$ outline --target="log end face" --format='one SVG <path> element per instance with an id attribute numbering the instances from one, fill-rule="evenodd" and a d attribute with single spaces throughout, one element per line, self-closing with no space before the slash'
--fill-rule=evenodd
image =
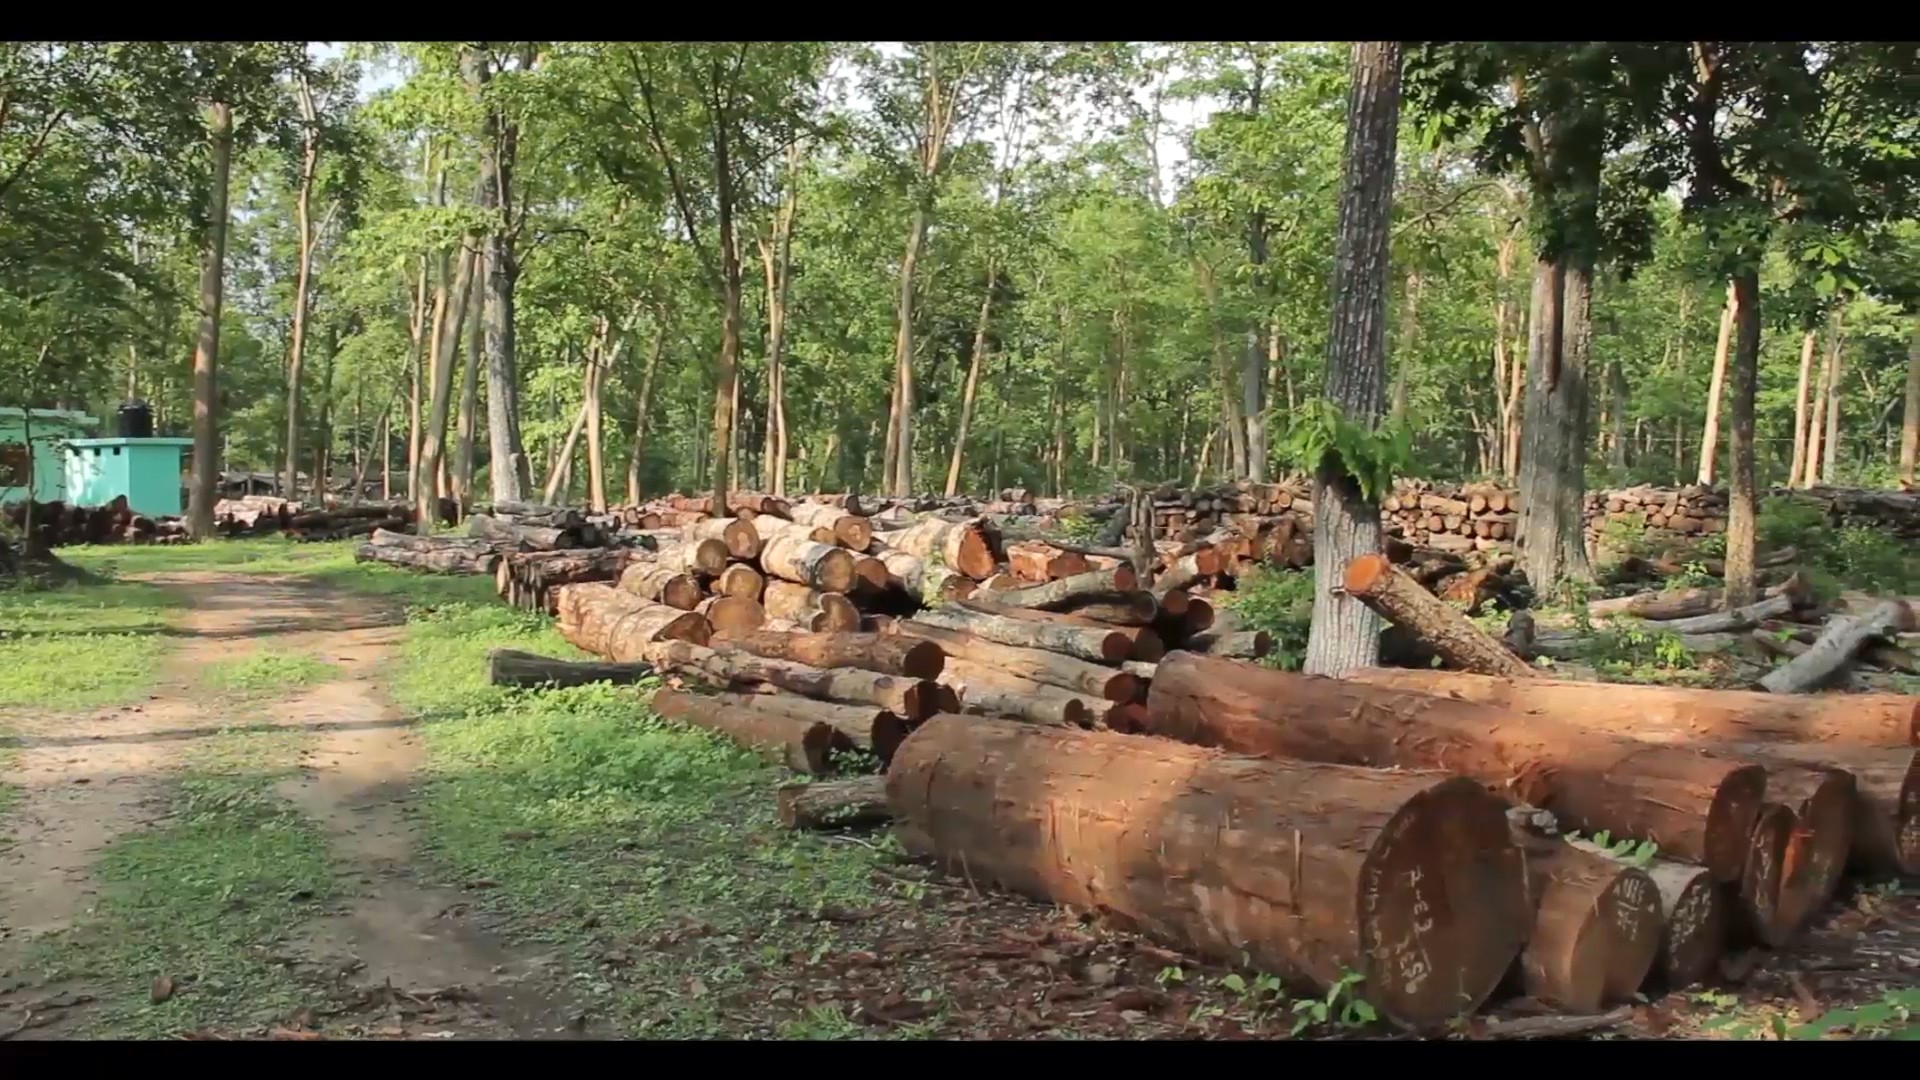
<path id="1" fill-rule="evenodd" d="M 857 632 L 861 624 L 861 614 L 858 609 L 847 597 L 836 592 L 823 592 L 817 597 L 820 613 L 824 618 L 816 631 L 842 633 Z"/>
<path id="2" fill-rule="evenodd" d="M 1704 981 L 1712 975 L 1725 948 L 1727 933 L 1727 910 L 1722 891 L 1706 873 L 1698 873 L 1679 891 L 1666 915 L 1659 966 L 1667 991 L 1680 990 Z"/>
<path id="3" fill-rule="evenodd" d="M 1807 924 L 1837 891 L 1850 853 L 1856 791 L 1852 774 L 1837 770 L 1809 770 L 1819 776 L 1797 810 L 1795 825 L 1786 847 L 1784 871 L 1778 908 L 1785 934 L 1791 935 Z"/>
<path id="4" fill-rule="evenodd" d="M 1358 915 L 1365 995 L 1386 1017 L 1416 1030 L 1434 1028 L 1481 1005 L 1503 979 L 1526 940 L 1532 919 L 1521 853 L 1509 835 L 1504 806 L 1475 782 L 1456 777 L 1442 780 L 1404 803 L 1379 833 L 1359 872 Z"/>
<path id="5" fill-rule="evenodd" d="M 1744 765 L 1731 770 L 1721 780 L 1709 809 L 1705 829 L 1703 863 L 1717 882 L 1741 882 L 1749 862 L 1750 840 L 1766 794 L 1766 772 L 1760 765 Z"/>
<path id="6" fill-rule="evenodd" d="M 1649 875 L 1639 869 L 1626 867 L 1618 874 L 1600 899 L 1596 922 L 1605 942 L 1602 954 L 1601 1006 L 1629 1002 L 1645 982 L 1658 956 L 1664 930 L 1661 906 L 1657 887 Z"/>
<path id="7" fill-rule="evenodd" d="M 944 650 L 937 642 L 921 640 L 914 643 L 907 648 L 900 661 L 900 673 L 906 677 L 918 680 L 936 680 L 945 670 L 946 655 Z"/>
<path id="8" fill-rule="evenodd" d="M 1113 569 L 1115 591 L 1125 593 L 1135 591 L 1138 587 L 1138 575 L 1131 564 L 1123 562 Z"/>
<path id="9" fill-rule="evenodd" d="M 1359 556 L 1348 563 L 1343 576 L 1343 586 L 1346 592 L 1358 596 L 1373 595 L 1390 577 L 1393 568 L 1387 557 L 1379 553 L 1370 553 Z"/>
<path id="10" fill-rule="evenodd" d="M 1787 847 L 1796 822 L 1796 815 L 1789 808 L 1776 804 L 1767 804 L 1760 809 L 1749 834 L 1747 858 L 1738 881 L 1738 899 L 1732 920 L 1744 936 L 1769 946 L 1777 947 L 1785 942 L 1778 910 L 1778 903 Z"/>
<path id="11" fill-rule="evenodd" d="M 844 548 L 835 547 L 822 554 L 815 570 L 813 585 L 822 592 L 835 593 L 845 593 L 851 591 L 859 577 L 853 555 Z"/>
<path id="12" fill-rule="evenodd" d="M 659 632 L 658 640 L 684 641 L 703 647 L 710 643 L 713 630 L 712 625 L 706 617 L 694 612 L 688 611 L 671 621 Z"/>

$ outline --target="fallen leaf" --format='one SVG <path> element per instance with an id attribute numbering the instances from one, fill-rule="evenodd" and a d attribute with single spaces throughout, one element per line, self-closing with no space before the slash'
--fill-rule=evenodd
<path id="1" fill-rule="evenodd" d="M 174 979 L 165 975 L 156 976 L 151 982 L 150 989 L 151 1001 L 155 1004 L 163 1003 L 173 996 L 175 989 Z"/>

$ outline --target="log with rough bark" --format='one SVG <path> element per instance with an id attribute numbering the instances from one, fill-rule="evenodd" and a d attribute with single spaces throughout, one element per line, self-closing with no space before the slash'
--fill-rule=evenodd
<path id="1" fill-rule="evenodd" d="M 806 783 L 795 782 L 783 785 L 777 791 L 778 814 L 783 825 L 791 829 L 819 830 L 858 829 L 875 827 L 889 823 L 892 817 L 886 799 L 886 780 L 884 776 L 866 776 Z"/>
<path id="2" fill-rule="evenodd" d="M 957 604 L 948 605 L 919 613 L 911 620 L 942 628 L 966 632 L 1003 645 L 1050 651 L 1097 663 L 1116 664 L 1129 658 L 1133 648 L 1133 640 L 1117 628 L 1093 628 L 1032 621 L 980 611 Z"/>
<path id="3" fill-rule="evenodd" d="M 1721 883 L 1735 881 L 1746 862 L 1748 830 L 1763 800 L 1767 775 L 1759 765 L 1599 732 L 1551 718 L 1363 682 L 1281 672 L 1250 664 L 1176 651 L 1158 664 L 1148 700 L 1152 733 L 1241 752 L 1385 767 L 1445 768 L 1476 779 L 1511 798 L 1548 810 L 1570 828 L 1656 842 L 1663 851 L 1707 866 Z"/>
<path id="4" fill-rule="evenodd" d="M 936 679 L 942 671 L 947 655 L 941 643 L 934 639 L 918 640 L 894 634 L 866 633 L 780 633 L 763 631 L 743 634 L 717 633 L 714 643 L 728 645 L 759 656 L 824 668 L 850 667 L 919 680 Z"/>
<path id="5" fill-rule="evenodd" d="M 698 577 L 681 570 L 678 566 L 667 562 L 635 562 L 627 567 L 620 577 L 619 588 L 645 599 L 686 611 L 693 611 L 705 596 Z"/>
<path id="6" fill-rule="evenodd" d="M 1133 701 L 1140 695 L 1138 679 L 1133 674 L 1051 651 L 1004 645 L 967 632 L 942 628 L 913 619 L 895 621 L 890 628 L 892 633 L 937 644 L 947 656 L 984 665 L 1016 677 L 1113 702 Z"/>
<path id="7" fill-rule="evenodd" d="M 890 710 L 872 705 L 850 705 L 782 693 L 766 694 L 723 692 L 715 695 L 716 700 L 741 707 L 779 713 L 807 721 L 827 724 L 847 739 L 853 747 L 872 754 L 885 766 L 910 730 L 906 721 Z"/>
<path id="8" fill-rule="evenodd" d="M 508 550 L 533 551 L 551 551 L 586 546 L 578 529 L 516 524 L 484 514 L 475 514 L 468 518 L 469 535 Z"/>
<path id="9" fill-rule="evenodd" d="M 1853 777 L 1855 793 L 1849 868 L 1869 876 L 1920 875 L 1920 753 L 1910 748 L 1876 748 L 1807 743 L 1766 742 L 1724 745 L 1726 752 L 1759 761 L 1771 768 L 1784 764 L 1843 770 Z"/>
<path id="10" fill-rule="evenodd" d="M 889 548 L 902 550 L 930 561 L 935 561 L 977 582 L 992 575 L 1001 561 L 998 534 L 985 518 L 974 518 L 964 522 L 950 522 L 937 517 L 928 517 L 903 530 L 881 535 Z"/>
<path id="11" fill-rule="evenodd" d="M 1216 657 L 1249 660 L 1256 660 L 1267 656 L 1272 650 L 1272 636 L 1265 631 L 1246 631 L 1214 630 L 1191 634 L 1181 646 L 1182 650 Z"/>
<path id="12" fill-rule="evenodd" d="M 857 579 L 854 558 L 846 549 L 813 542 L 794 533 L 782 532 L 767 542 L 760 552 L 760 565 L 767 575 L 825 592 L 844 594 L 853 588 Z"/>
<path id="13" fill-rule="evenodd" d="M 770 616 L 794 622 L 813 632 L 856 632 L 860 627 L 861 615 L 856 606 L 842 594 L 815 590 L 801 584 L 775 578 L 766 581 L 761 601 Z"/>
<path id="14" fill-rule="evenodd" d="M 1795 605 L 1794 598 L 1784 595 L 1776 595 L 1737 609 L 1673 619 L 1662 622 L 1659 630 L 1677 634 L 1703 634 L 1747 630 L 1768 619 L 1778 618 L 1791 612 Z"/>
<path id="15" fill-rule="evenodd" d="M 834 535 L 831 529 L 801 524 L 770 515 L 761 515 L 751 518 L 750 523 L 761 540 L 762 548 L 778 536 L 792 536 L 811 542 L 834 547 Z"/>
<path id="16" fill-rule="evenodd" d="M 994 603 L 990 595 L 977 593 L 971 597 L 957 602 L 955 606 L 991 615 L 1001 615 L 1020 622 L 1038 623 L 1068 628 L 1079 628 L 1097 631 L 1110 630 L 1124 636 L 1130 644 L 1126 659 L 1154 662 L 1166 654 L 1165 642 L 1150 625 L 1117 624 L 1083 616 L 1077 612 L 1053 612 L 1022 608 L 1005 608 Z"/>
<path id="17" fill-rule="evenodd" d="M 1519 678 L 1533 677 L 1533 668 L 1496 639 L 1478 629 L 1465 614 L 1436 597 L 1378 553 L 1352 559 L 1345 571 L 1343 584 L 1347 593 L 1363 601 L 1386 619 L 1414 634 L 1420 641 L 1453 666 L 1470 671 Z"/>
<path id="18" fill-rule="evenodd" d="M 720 734 L 770 760 L 806 774 L 823 775 L 830 770 L 833 751 L 854 749 L 844 736 L 826 723 L 805 720 L 771 710 L 746 707 L 711 696 L 662 687 L 652 696 L 652 707 L 660 716 Z"/>
<path id="19" fill-rule="evenodd" d="M 510 687 L 547 687 L 560 688 L 605 682 L 617 685 L 631 684 L 654 675 L 653 667 L 644 663 L 619 663 L 564 660 L 512 649 L 494 649 L 488 654 L 488 680 L 490 685 Z"/>
<path id="20" fill-rule="evenodd" d="M 645 657 L 663 671 L 668 669 L 721 686 L 744 687 L 759 693 L 785 692 L 819 700 L 884 708 L 912 723 L 932 714 L 939 699 L 936 683 L 848 668 L 823 669 L 759 656 L 734 647 L 707 648 L 678 640 L 656 643 Z"/>
<path id="21" fill-rule="evenodd" d="M 765 580 L 762 574 L 754 568 L 743 563 L 732 563 L 718 575 L 713 584 L 714 591 L 718 594 L 758 600 L 763 593 Z"/>
<path id="22" fill-rule="evenodd" d="M 458 541 L 431 546 L 402 546 L 388 539 L 383 542 L 369 542 L 357 546 L 354 553 L 356 562 L 376 561 L 418 571 L 448 574 L 494 574 L 501 556 L 491 549 L 476 549 Z M 376 530 L 374 538 L 404 535 Z M 429 542 L 435 538 L 405 537 L 410 541 Z"/>
<path id="23" fill-rule="evenodd" d="M 938 716 L 904 743 L 888 772 L 888 797 L 902 845 L 910 856 L 937 858 L 953 872 L 1052 902 L 1111 912 L 1178 946 L 1328 988 L 1352 970 L 1364 977 L 1355 990 L 1389 1020 L 1414 1029 L 1434 1028 L 1476 1008 L 1496 987 L 1520 950 L 1530 917 L 1520 854 L 1508 836 L 1500 803 L 1470 782 L 1438 773 L 1398 773 L 1241 758 L 1117 734 L 1077 731 L 958 716 Z"/>
<path id="24" fill-rule="evenodd" d="M 1136 591 L 1107 598 L 1076 603 L 1063 612 L 1095 622 L 1128 627 L 1150 627 L 1160 614 L 1160 604 L 1151 592 Z"/>
<path id="25" fill-rule="evenodd" d="M 1087 558 L 1078 552 L 1066 551 L 1041 541 L 1024 541 L 1006 546 L 1006 554 L 1012 573 L 1025 582 L 1041 583 L 1085 574 L 1089 568 Z"/>
<path id="26" fill-rule="evenodd" d="M 1024 587 L 996 592 L 992 599 L 993 603 L 1003 606 L 1042 610 L 1065 611 L 1078 605 L 1111 600 L 1120 595 L 1135 593 L 1138 581 L 1137 576 L 1130 565 L 1122 563 L 1112 569 L 1087 572 Z"/>
<path id="27" fill-rule="evenodd" d="M 616 582 L 635 553 L 625 548 L 590 548 L 545 552 L 507 553 L 496 569 L 496 592 L 514 606 L 553 614 L 553 591 L 563 585 L 598 581 Z"/>
<path id="28" fill-rule="evenodd" d="M 1530 891 L 1536 905 L 1536 917 L 1521 956 L 1522 985 L 1529 997 L 1583 1014 L 1634 998 L 1653 966 L 1661 943 L 1662 921 L 1658 890 L 1647 874 L 1619 861 L 1556 839 L 1528 839 L 1524 846 Z"/>
<path id="29" fill-rule="evenodd" d="M 1159 597 L 1171 591 L 1189 586 L 1220 571 L 1220 561 L 1210 546 L 1174 559 L 1155 580 L 1151 590 Z"/>
<path id="30" fill-rule="evenodd" d="M 973 715 L 1014 719 L 1045 726 L 1086 728 L 1094 724 L 1084 698 L 1063 690 L 993 672 L 953 665 L 941 675 L 941 685 L 953 691 L 959 699 L 958 711 Z"/>
<path id="31" fill-rule="evenodd" d="M 1846 669 L 1862 646 L 1871 641 L 1893 641 L 1901 630 L 1912 629 L 1914 616 L 1906 603 L 1890 599 L 1857 616 L 1839 616 L 1830 621 L 1826 630 L 1806 652 L 1764 676 L 1759 683 L 1767 691 L 1778 694 L 1807 693 L 1834 678 Z"/>
<path id="32" fill-rule="evenodd" d="M 1713 612 L 1720 605 L 1720 591 L 1701 588 L 1691 588 L 1677 591 L 1644 591 L 1627 596 L 1590 601 L 1587 612 L 1591 618 L 1626 616 L 1656 621 L 1689 617 Z"/>
<path id="33" fill-rule="evenodd" d="M 656 561 L 685 573 L 696 575 L 703 579 L 711 579 L 724 572 L 729 563 L 728 549 L 723 541 L 711 539 L 685 543 L 677 542 L 669 546 L 663 545 L 657 553 Z"/>
<path id="34" fill-rule="evenodd" d="M 884 550 L 877 556 L 887 569 L 889 576 L 888 588 L 900 591 L 917 600 L 923 595 L 924 563 L 919 557 L 906 552 L 894 550 Z"/>
<path id="35" fill-rule="evenodd" d="M 1348 673 L 1344 678 L 1534 713 L 1542 713 L 1641 738 L 1658 737 L 1690 742 L 1815 741 L 1857 746 L 1920 746 L 1920 697 L 1891 694 L 1828 695 L 1789 697 L 1754 692 L 1547 679 L 1509 680 L 1462 672 L 1373 667 Z"/>
<path id="36" fill-rule="evenodd" d="M 703 600 L 696 606 L 695 611 L 707 618 L 715 633 L 745 634 L 758 630 L 766 620 L 766 613 L 759 601 L 749 597 L 717 595 Z"/>
<path id="37" fill-rule="evenodd" d="M 666 501 L 668 505 L 683 511 L 707 513 L 717 517 L 736 515 L 744 518 L 763 515 L 784 519 L 789 516 L 791 508 L 787 500 L 775 496 L 746 492 L 728 492 L 724 513 L 715 513 L 712 496 L 669 496 Z"/>
<path id="38" fill-rule="evenodd" d="M 868 518 L 843 509 L 817 503 L 803 502 L 792 505 L 792 520 L 797 523 L 830 530 L 836 544 L 853 552 L 866 552 L 872 544 L 873 528 Z"/>
<path id="39" fill-rule="evenodd" d="M 712 635 L 709 621 L 697 614 L 650 601 L 599 582 L 560 587 L 556 603 L 557 628 L 570 643 L 586 652 L 622 662 L 645 660 L 647 646 L 664 641 L 676 641 L 704 645 Z"/>
<path id="40" fill-rule="evenodd" d="M 685 543 L 695 543 L 702 540 L 717 540 L 724 544 L 730 559 L 750 560 L 759 556 L 762 549 L 762 538 L 753 525 L 737 518 L 710 518 L 705 520 L 684 526 L 682 535 Z"/>

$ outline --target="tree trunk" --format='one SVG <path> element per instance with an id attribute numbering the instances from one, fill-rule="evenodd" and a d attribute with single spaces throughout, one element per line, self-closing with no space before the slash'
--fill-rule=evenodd
<path id="1" fill-rule="evenodd" d="M 495 108 L 482 100 L 483 124 L 480 142 L 480 206 L 492 219 L 484 238 L 482 252 L 485 286 L 484 312 L 488 419 L 490 492 L 495 501 L 518 501 L 531 489 L 530 463 L 524 451 L 519 424 L 520 408 L 515 354 L 514 299 L 517 271 L 509 234 L 514 141 Z M 476 98 L 482 98 L 490 76 L 487 61 L 472 49 L 462 55 L 462 72 Z"/>
<path id="2" fill-rule="evenodd" d="M 548 475 L 542 490 L 541 502 L 552 505 L 568 488 L 567 482 L 570 478 L 570 464 L 574 456 L 576 446 L 585 428 L 588 412 L 587 402 L 582 402 L 557 453 L 553 454 L 548 470 Z"/>
<path id="3" fill-rule="evenodd" d="M 893 459 L 884 466 L 888 490 L 896 497 L 911 496 L 912 434 L 914 387 L 912 364 L 914 346 L 913 313 L 915 274 L 930 214 L 924 204 L 916 206 L 911 218 L 909 233 L 901 267 L 897 303 L 898 322 L 894 362 L 895 376 L 892 428 Z"/>
<path id="4" fill-rule="evenodd" d="M 782 824 L 789 829 L 830 830 L 870 828 L 888 823 L 892 818 L 886 799 L 884 776 L 864 776 L 811 783 L 795 783 L 784 785 L 777 790 L 777 808 Z"/>
<path id="5" fill-rule="evenodd" d="M 460 346 L 478 251 L 478 238 L 470 235 L 462 243 L 450 292 L 443 283 L 442 291 L 452 307 L 444 319 L 437 318 L 438 332 L 431 346 L 430 402 L 420 464 L 423 481 L 415 498 L 415 515 L 419 532 L 424 535 L 430 531 L 438 519 L 438 498 L 434 487 L 425 480 L 438 475 L 442 467 L 452 394 L 454 360 Z"/>
<path id="6" fill-rule="evenodd" d="M 653 676 L 655 670 L 646 663 L 619 663 L 564 660 L 510 649 L 494 649 L 488 655 L 488 681 L 490 685 L 518 688 L 560 688 L 601 683 L 628 685 Z"/>
<path id="7" fill-rule="evenodd" d="M 996 268 L 990 259 L 987 269 L 987 282 L 978 314 L 968 370 L 964 387 L 959 421 L 944 490 L 947 498 L 953 498 L 958 492 L 966 443 L 974 411 L 980 374 L 984 361 Z"/>
<path id="8" fill-rule="evenodd" d="M 220 477 L 217 366 L 223 294 L 223 273 L 228 221 L 228 190 L 233 138 L 232 105 L 215 101 L 208 110 L 208 130 L 211 143 L 210 191 L 201 241 L 199 289 L 199 325 L 193 364 L 193 483 L 189 499 L 188 534 L 196 540 L 211 538 L 214 530 L 214 510 Z"/>
<path id="9" fill-rule="evenodd" d="M 1840 430 L 1841 383 L 1843 376 L 1844 325 L 1842 309 L 1835 309 L 1832 334 L 1829 344 L 1824 441 L 1819 480 L 1830 485 L 1836 483 Z"/>
<path id="10" fill-rule="evenodd" d="M 1591 579 L 1584 541 L 1583 499 L 1586 440 L 1586 357 L 1591 334 L 1589 268 L 1536 260 L 1527 379 L 1527 394 L 1519 484 L 1521 500 L 1518 536 L 1522 565 L 1538 596 L 1552 596 L 1566 581 Z"/>
<path id="11" fill-rule="evenodd" d="M 1534 670 L 1510 649 L 1475 626 L 1465 613 L 1430 592 L 1411 576 L 1393 566 L 1384 554 L 1373 553 L 1356 558 L 1347 563 L 1342 584 L 1346 594 L 1362 602 L 1408 632 L 1450 664 L 1467 671 L 1518 678 L 1533 678 Z"/>
<path id="12" fill-rule="evenodd" d="M 1408 411 L 1409 379 L 1413 348 L 1418 330 L 1417 313 L 1422 281 L 1419 270 L 1408 270 L 1402 301 L 1399 340 L 1395 343 L 1394 372 L 1390 397 L 1389 417 L 1394 424 L 1405 423 Z"/>
<path id="13" fill-rule="evenodd" d="M 1132 674 L 1051 651 L 1003 645 L 968 632 L 940 628 L 914 618 L 893 622 L 891 632 L 936 643 L 946 656 L 984 666 L 1007 675 L 1114 702 L 1135 701 L 1141 688 L 1139 679 Z"/>
<path id="14" fill-rule="evenodd" d="M 711 696 L 664 688 L 654 693 L 651 706 L 660 716 L 721 734 L 773 762 L 810 775 L 826 775 L 831 769 L 830 759 L 834 751 L 848 751 L 854 749 L 846 737 L 824 722 L 800 719 L 786 713 L 745 706 Z"/>
<path id="15" fill-rule="evenodd" d="M 1703 864 L 1722 882 L 1738 881 L 1747 860 L 1751 827 L 1765 796 L 1766 772 L 1758 765 L 1588 729 L 1584 716 L 1572 721 L 1355 681 L 1284 673 L 1253 665 L 1177 652 L 1160 662 L 1148 696 L 1149 733 L 1244 753 L 1380 767 L 1441 768 L 1477 779 L 1513 800 L 1550 811 L 1567 828 L 1610 831 L 1615 837 L 1652 840 L 1668 853 Z M 1591 690 L 1590 699 L 1605 703 L 1612 686 Z"/>
<path id="16" fill-rule="evenodd" d="M 462 513 L 471 502 L 476 469 L 475 450 L 475 429 L 480 368 L 483 362 L 484 308 L 484 274 L 473 272 L 468 291 L 465 356 L 462 372 L 462 385 L 459 411 L 456 423 L 456 452 L 452 492 Z M 473 257 L 478 271 L 480 257 L 477 250 Z"/>
<path id="17" fill-rule="evenodd" d="M 1628 386 L 1621 360 L 1616 356 L 1608 365 L 1611 407 L 1611 425 L 1609 449 L 1609 468 L 1614 477 L 1624 479 L 1628 465 L 1627 448 L 1628 442 L 1625 417 L 1628 405 Z"/>
<path id="18" fill-rule="evenodd" d="M 1401 46 L 1396 42 L 1355 42 L 1351 48 L 1345 164 L 1332 290 L 1334 302 L 1329 339 L 1325 394 L 1347 422 L 1373 431 L 1384 407 L 1386 291 L 1401 75 Z M 1335 455 L 1324 455 L 1317 467 L 1314 487 L 1316 575 L 1311 629 L 1305 662 L 1306 670 L 1327 675 L 1374 664 L 1378 656 L 1379 618 L 1364 603 L 1335 591 L 1343 568 L 1352 559 L 1381 549 L 1379 491 L 1369 497 Z"/>
<path id="19" fill-rule="evenodd" d="M 657 367 L 665 349 L 665 329 L 663 325 L 658 330 L 646 365 L 637 399 L 635 424 L 627 473 L 627 502 L 637 507 L 642 501 L 641 475 L 648 432 L 648 418 Z"/>
<path id="20" fill-rule="evenodd" d="M 1758 495 L 1755 455 L 1755 419 L 1761 328 L 1759 275 L 1757 269 L 1739 274 L 1730 285 L 1730 309 L 1739 333 L 1733 361 L 1732 434 L 1732 460 L 1725 565 L 1725 604 L 1730 611 L 1752 604 L 1757 596 L 1756 562 Z"/>
<path id="21" fill-rule="evenodd" d="M 1701 486 L 1714 485 L 1717 460 L 1720 413 L 1737 305 L 1734 286 L 1730 282 L 1726 302 L 1720 324 L 1703 425 L 1701 452 L 1697 481 Z"/>
<path id="22" fill-rule="evenodd" d="M 1809 330 L 1804 336 L 1796 395 L 1794 423 L 1794 439 L 1791 463 L 1786 487 L 1796 486 L 1802 474 L 1807 455 L 1809 430 L 1808 425 L 1809 394 L 1813 360 L 1817 343 L 1817 333 Z"/>
<path id="23" fill-rule="evenodd" d="M 1909 346 L 1907 378 L 1904 401 L 1899 473 L 1899 479 L 1906 485 L 1913 485 L 1916 480 L 1916 466 L 1920 459 L 1920 315 L 1913 319 L 1913 328 Z"/>
<path id="24" fill-rule="evenodd" d="M 1807 447 L 1803 471 L 1790 479 L 1791 484 L 1810 489 L 1818 483 L 1826 428 L 1825 419 L 1829 396 L 1828 387 L 1832 374 L 1832 350 L 1838 337 L 1838 312 L 1828 323 L 1828 353 L 1822 358 L 1813 390 L 1813 404 L 1808 424 Z"/>
<path id="25" fill-rule="evenodd" d="M 289 497 L 295 497 L 300 446 L 300 395 L 309 302 L 311 274 L 315 239 L 311 223 L 310 209 L 319 149 L 319 133 L 310 87 L 304 75 L 298 81 L 298 96 L 304 127 L 302 163 L 295 204 L 298 258 L 286 387 L 286 455 L 284 461 L 284 489 Z M 316 489 L 324 496 L 324 487 Z"/>
<path id="26" fill-rule="evenodd" d="M 822 668 L 854 668 L 919 680 L 936 679 L 944 668 L 946 654 L 938 642 L 888 634 L 858 633 L 819 634 L 762 631 L 748 634 L 718 634 L 713 641 L 716 646 L 730 646 L 759 656 Z"/>
<path id="27" fill-rule="evenodd" d="M 888 797 L 902 845 L 911 857 L 939 857 L 952 871 L 1054 903 L 1112 911 L 1173 944 L 1330 988 L 1352 972 L 1364 977 L 1353 990 L 1392 1021 L 1416 1029 L 1435 1028 L 1474 1008 L 1494 990 L 1519 951 L 1529 922 L 1523 868 L 1498 803 L 1470 783 L 1438 773 L 1407 774 L 1236 760 L 1197 748 L 1158 744 L 1124 735 L 1039 727 L 1004 721 L 941 715 L 903 743 L 888 774 Z"/>

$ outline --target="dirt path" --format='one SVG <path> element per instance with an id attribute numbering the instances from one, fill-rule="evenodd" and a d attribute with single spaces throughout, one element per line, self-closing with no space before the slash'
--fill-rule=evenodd
<path id="1" fill-rule="evenodd" d="M 146 579 L 184 594 L 182 638 L 147 703 L 81 715 L 27 717 L 13 721 L 20 753 L 0 779 L 23 790 L 5 825 L 16 842 L 0 850 L 0 1029 L 50 987 L 16 986 L 3 979 L 33 939 L 71 927 L 98 895 L 89 869 L 112 839 L 151 825 L 165 813 L 169 775 L 181 769 L 194 745 L 233 724 L 310 732 L 297 777 L 278 783 L 276 791 L 312 818 L 328 837 L 343 902 L 311 924 L 289 930 L 295 944 L 279 951 L 315 988 L 314 1008 L 300 1019 L 325 1032 L 344 1035 L 521 1038 L 579 1037 L 584 1026 L 566 1001 L 540 993 L 550 960 L 511 951 L 470 919 L 461 894 L 420 884 L 412 867 L 417 838 L 408 810 L 413 781 L 424 755 L 417 736 L 379 691 L 379 666 L 399 641 L 399 615 L 362 596 L 332 592 L 301 581 L 222 573 L 185 573 Z M 339 675 L 265 709 L 234 710 L 198 685 L 198 669 L 249 650 L 311 654 L 338 666 Z M 50 1037 L 72 1024 L 64 1020 L 37 1032 Z M 71 997 L 87 997 L 85 988 L 60 987 Z"/>

